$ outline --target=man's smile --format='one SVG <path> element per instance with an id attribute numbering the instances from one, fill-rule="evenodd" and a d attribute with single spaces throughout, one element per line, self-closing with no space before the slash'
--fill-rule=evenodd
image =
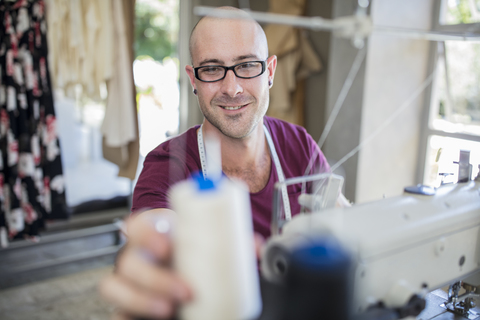
<path id="1" fill-rule="evenodd" d="M 244 104 L 246 105 L 232 106 L 221 106 L 220 104 L 220 107 L 226 110 L 237 110 L 244 107 L 248 105 L 249 104 Z"/>

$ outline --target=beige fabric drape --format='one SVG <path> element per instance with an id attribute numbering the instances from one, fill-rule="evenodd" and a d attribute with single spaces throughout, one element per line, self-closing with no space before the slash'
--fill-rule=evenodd
<path id="1" fill-rule="evenodd" d="M 46 0 L 49 11 L 47 19 L 48 26 L 49 56 L 53 87 L 63 89 L 67 96 L 75 98 L 75 86 L 81 85 L 84 96 L 92 100 L 101 100 L 100 87 L 106 83 L 108 90 L 105 117 L 101 129 L 103 136 L 103 157 L 119 166 L 119 176 L 135 179 L 139 153 L 139 144 L 135 86 L 133 79 L 133 54 L 135 0 Z"/>
<path id="2" fill-rule="evenodd" d="M 100 85 L 112 78 L 113 52 L 112 0 L 72 0 L 68 1 L 62 0 L 45 0 L 48 8 L 47 21 L 48 26 L 49 62 L 53 87 L 57 89 L 62 89 L 70 98 L 75 98 L 75 85 L 81 84 L 84 95 L 93 100 L 100 100 Z"/>
<path id="3" fill-rule="evenodd" d="M 137 112 L 136 101 L 136 93 L 133 78 L 133 71 L 134 51 L 133 53 L 134 29 L 135 0 L 122 0 L 117 3 L 123 3 L 124 34 L 125 38 L 124 44 L 126 47 L 118 49 L 123 50 L 125 54 L 123 64 L 116 66 L 119 73 L 117 76 L 121 79 L 131 79 L 128 83 L 126 81 L 118 82 L 109 82 L 109 100 L 106 107 L 113 109 L 110 114 L 119 116 L 120 111 L 122 112 L 123 122 L 127 122 L 128 129 L 131 133 L 123 132 L 127 128 L 113 124 L 112 136 L 117 137 L 122 133 L 123 140 L 109 141 L 107 134 L 104 134 L 103 145 L 103 157 L 119 166 L 119 176 L 126 177 L 132 180 L 135 178 L 139 156 L 139 142 Z M 124 92 L 119 91 L 112 95 L 113 88 L 118 84 L 117 90 L 124 90 Z M 116 97 L 116 101 L 110 100 L 110 97 Z M 105 122 L 112 119 L 107 120 L 107 112 L 105 116 Z M 121 63 L 118 59 L 117 63 Z"/>
<path id="4" fill-rule="evenodd" d="M 270 89 L 270 104 L 268 112 L 270 116 L 276 117 L 296 124 L 303 125 L 304 81 L 311 73 L 320 71 L 322 68 L 322 64 L 303 31 L 290 26 L 278 25 L 267 25 L 265 29 L 269 45 L 269 54 L 278 56 L 278 61 L 273 88 Z M 269 12 L 296 15 L 302 15 L 305 9 L 305 0 L 269 0 Z"/>

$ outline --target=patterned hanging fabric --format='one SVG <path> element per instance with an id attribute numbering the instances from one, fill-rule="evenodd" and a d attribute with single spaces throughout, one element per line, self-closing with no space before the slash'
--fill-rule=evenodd
<path id="1" fill-rule="evenodd" d="M 7 233 L 9 238 L 29 237 L 36 236 L 44 226 L 46 220 L 68 218 L 66 203 L 59 142 L 56 133 L 56 124 L 47 58 L 48 52 L 46 38 L 45 6 L 43 1 L 16 0 L 18 1 L 0 1 L 0 176 L 0 233 Z"/>

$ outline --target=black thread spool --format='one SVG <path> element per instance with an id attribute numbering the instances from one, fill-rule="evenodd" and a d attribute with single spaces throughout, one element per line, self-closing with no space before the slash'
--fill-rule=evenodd
<path id="1" fill-rule="evenodd" d="M 316 320 L 320 319 L 337 320 L 348 320 L 350 317 L 352 289 L 352 260 L 350 256 L 337 242 L 329 238 L 325 238 L 316 240 L 293 251 L 290 256 L 289 263 L 289 268 L 286 281 L 287 287 L 287 292 L 285 320 Z"/>

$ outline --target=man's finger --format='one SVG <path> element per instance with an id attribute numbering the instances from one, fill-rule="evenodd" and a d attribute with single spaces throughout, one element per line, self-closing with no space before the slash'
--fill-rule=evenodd
<path id="1" fill-rule="evenodd" d="M 165 319 L 169 317 L 173 314 L 174 306 L 172 301 L 159 296 L 153 296 L 133 286 L 117 275 L 111 275 L 100 282 L 99 289 L 102 295 L 113 305 L 120 306 L 125 313 L 139 316 L 160 318 Z"/>
<path id="2" fill-rule="evenodd" d="M 170 270 L 165 268 L 160 268 L 151 261 L 144 257 L 144 253 L 134 249 L 127 249 L 121 256 L 117 265 L 117 271 L 119 275 L 128 279 L 138 287 L 153 294 L 165 296 L 169 299 L 181 302 L 187 301 L 191 295 L 190 291 L 186 285 Z"/>
<path id="3" fill-rule="evenodd" d="M 172 210 L 166 209 L 155 209 L 136 214 L 126 221 L 126 230 L 130 247 L 140 247 L 151 254 L 155 259 L 164 260 L 164 261 L 170 258 L 171 252 L 171 245 L 170 232 L 173 227 L 175 218 L 175 214 Z"/>
<path id="4" fill-rule="evenodd" d="M 111 320 L 134 320 L 134 318 L 133 318 L 119 310 L 115 310 L 111 317 Z"/>

